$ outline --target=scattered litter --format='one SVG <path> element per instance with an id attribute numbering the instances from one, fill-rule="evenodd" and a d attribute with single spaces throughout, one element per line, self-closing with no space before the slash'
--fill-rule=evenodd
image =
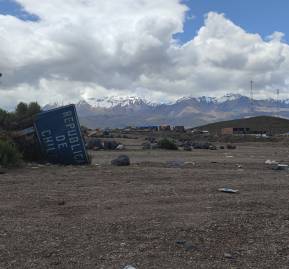
<path id="1" fill-rule="evenodd" d="M 242 167 L 242 165 L 238 164 L 237 163 L 237 168 L 241 169 Z"/>
<path id="2" fill-rule="evenodd" d="M 272 170 L 288 170 L 288 165 L 284 164 L 276 164 L 278 165 L 274 165 L 272 168 Z"/>
<path id="3" fill-rule="evenodd" d="M 211 150 L 217 150 L 217 147 L 214 145 L 210 145 L 209 148 Z"/>
<path id="4" fill-rule="evenodd" d="M 182 246 L 183 246 L 183 247 L 186 251 L 190 251 L 194 249 L 195 247 L 191 241 L 181 240 L 183 239 L 178 239 L 177 241 L 176 239 L 176 244 Z"/>
<path id="5" fill-rule="evenodd" d="M 39 167 L 34 167 L 36 166 L 32 167 L 30 168 L 32 169 L 39 169 Z"/>
<path id="6" fill-rule="evenodd" d="M 166 164 L 168 167 L 178 168 L 184 166 L 185 162 L 184 162 L 180 160 L 170 160 L 172 161 L 167 161 Z"/>
<path id="7" fill-rule="evenodd" d="M 274 160 L 269 160 L 269 159 L 265 161 L 265 164 L 271 165 L 274 164 L 278 164 L 278 162 Z"/>
<path id="8" fill-rule="evenodd" d="M 184 162 L 185 165 L 196 165 L 196 163 L 194 162 Z"/>
<path id="9" fill-rule="evenodd" d="M 123 268 L 124 269 L 136 269 L 136 268 L 130 265 L 128 265 Z"/>
<path id="10" fill-rule="evenodd" d="M 184 246 L 185 250 L 188 251 L 193 250 L 194 246 L 192 242 L 190 241 L 186 242 L 185 241 Z"/>
<path id="11" fill-rule="evenodd" d="M 224 253 L 224 257 L 228 259 L 232 259 L 234 257 L 229 253 Z"/>
<path id="12" fill-rule="evenodd" d="M 184 245 L 186 242 L 186 240 L 176 240 L 176 244 L 180 245 Z"/>
<path id="13" fill-rule="evenodd" d="M 227 155 L 226 158 L 233 158 L 233 156 L 229 155 Z"/>
<path id="14" fill-rule="evenodd" d="M 236 190 L 228 188 L 219 188 L 218 191 L 228 193 L 238 193 L 239 191 L 240 190 Z"/>
<path id="15" fill-rule="evenodd" d="M 124 150 L 125 148 L 125 146 L 121 144 L 119 144 L 116 148 L 116 150 Z"/>
<path id="16" fill-rule="evenodd" d="M 100 164 L 95 164 L 95 166 L 100 166 Z"/>

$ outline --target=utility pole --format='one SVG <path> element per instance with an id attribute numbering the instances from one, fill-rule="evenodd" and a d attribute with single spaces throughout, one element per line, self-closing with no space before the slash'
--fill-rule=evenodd
<path id="1" fill-rule="evenodd" d="M 278 88 L 276 91 L 276 112 L 277 110 L 276 114 L 278 114 L 275 116 L 279 117 L 280 112 L 279 101 L 279 95 L 280 91 Z"/>
<path id="2" fill-rule="evenodd" d="M 254 82 L 252 79 L 250 82 L 250 98 L 251 112 L 255 111 L 254 110 L 254 106 L 253 101 L 254 103 L 253 98 L 254 98 L 253 93 L 253 86 Z"/>

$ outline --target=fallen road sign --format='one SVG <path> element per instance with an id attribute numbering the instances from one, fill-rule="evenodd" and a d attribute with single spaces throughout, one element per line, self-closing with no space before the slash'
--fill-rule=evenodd
<path id="1" fill-rule="evenodd" d="M 50 163 L 67 165 L 72 164 L 77 164 L 81 165 L 89 163 L 89 159 L 86 151 L 84 142 L 82 137 L 79 123 L 75 107 L 74 105 L 68 105 L 62 107 L 39 113 L 36 118 L 35 123 L 35 128 L 42 152 Z"/>

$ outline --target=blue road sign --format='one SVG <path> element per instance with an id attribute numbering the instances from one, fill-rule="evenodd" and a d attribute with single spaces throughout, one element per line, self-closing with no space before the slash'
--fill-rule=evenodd
<path id="1" fill-rule="evenodd" d="M 67 165 L 72 164 L 77 164 L 81 165 L 90 163 L 88 157 L 83 140 L 77 115 L 76 110 L 74 105 L 69 105 L 43 112 L 38 114 L 35 123 L 35 128 L 41 147 L 43 153 L 49 162 L 57 164 L 63 164 Z"/>

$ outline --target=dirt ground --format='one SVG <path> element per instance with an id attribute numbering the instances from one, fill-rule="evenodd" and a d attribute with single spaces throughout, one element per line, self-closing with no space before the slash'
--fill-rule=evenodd
<path id="1" fill-rule="evenodd" d="M 289 268 L 289 171 L 273 171 L 264 162 L 268 159 L 289 163 L 289 146 L 279 144 L 255 143 L 238 145 L 237 150 L 195 150 L 191 152 L 177 151 L 133 151 L 123 152 L 130 156 L 133 165 L 126 167 L 112 167 L 109 161 L 120 153 L 109 151 L 93 152 L 93 165 L 84 167 L 39 166 L 32 165 L 0 175 L 0 268 L 71 268 L 122 269 L 127 265 L 131 265 L 138 269 L 229 268 Z M 238 194 L 223 193 L 218 191 L 222 186 L 240 190 Z"/>

